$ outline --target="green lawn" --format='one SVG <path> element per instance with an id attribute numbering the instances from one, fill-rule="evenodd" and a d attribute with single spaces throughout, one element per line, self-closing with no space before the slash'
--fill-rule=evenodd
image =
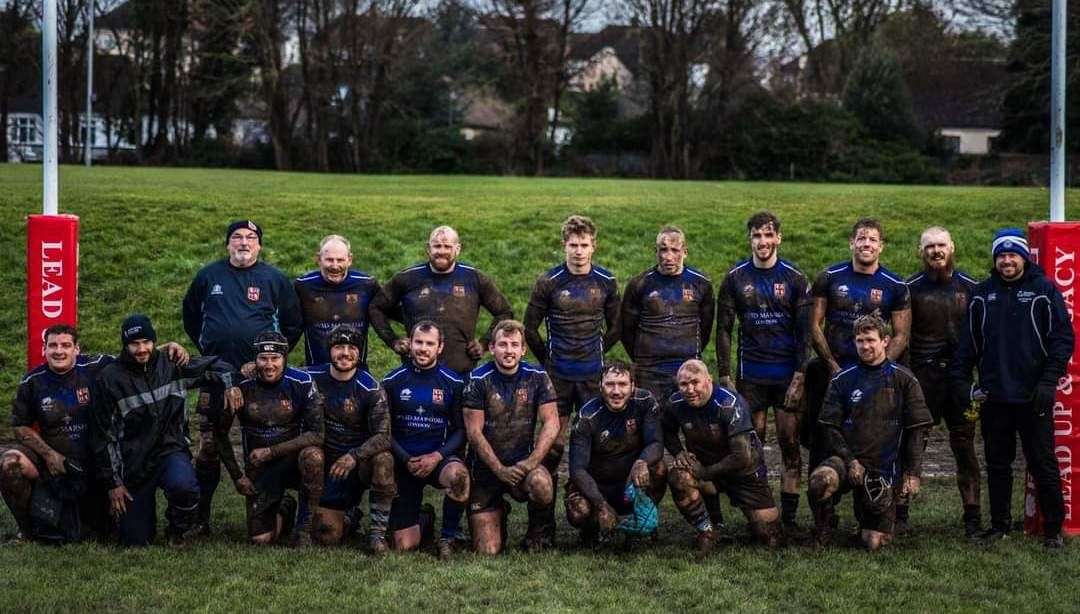
<path id="1" fill-rule="evenodd" d="M 81 323 L 86 351 L 117 351 L 119 322 L 129 311 L 144 311 L 154 319 L 161 338 L 184 341 L 178 306 L 189 281 L 202 265 L 223 255 L 223 229 L 230 219 L 250 217 L 264 225 L 264 258 L 293 275 L 311 268 L 319 237 L 335 231 L 352 239 L 356 265 L 383 280 L 420 257 L 428 231 L 437 224 L 453 224 L 461 233 L 464 259 L 491 274 L 521 315 L 536 276 L 560 261 L 559 225 L 571 213 L 589 214 L 601 228 L 596 260 L 625 280 L 651 264 L 654 233 L 667 222 L 687 230 L 691 264 L 718 279 L 746 250 L 744 223 L 750 213 L 768 207 L 783 219 L 785 235 L 782 253 L 812 276 L 829 263 L 847 259 L 847 234 L 856 217 L 873 214 L 885 222 L 888 243 L 883 258 L 889 268 L 907 276 L 917 268 L 916 245 L 921 228 L 937 223 L 952 228 L 961 267 L 980 276 L 989 265 L 989 242 L 994 228 L 1046 217 L 1048 196 L 1045 190 L 804 184 L 716 183 L 456 177 L 370 177 L 197 170 L 64 167 L 61 171 L 60 211 L 81 216 Z M 1074 543 L 1062 554 L 1049 555 L 1033 540 L 1019 538 L 991 550 L 973 549 L 960 538 L 957 497 L 949 480 L 933 480 L 913 517 L 921 533 L 874 557 L 842 546 L 821 554 L 799 547 L 769 555 L 742 544 L 743 521 L 732 521 L 733 544 L 704 562 L 685 553 L 691 534 L 669 504 L 665 507 L 661 542 L 655 551 L 623 555 L 570 552 L 531 557 L 515 554 L 488 561 L 465 555 L 457 565 L 441 565 L 425 556 L 395 556 L 377 561 L 349 550 L 256 550 L 239 544 L 243 517 L 238 497 L 223 483 L 216 520 L 226 533 L 206 545 L 181 551 L 157 548 L 130 553 L 88 545 L 60 550 L 31 546 L 0 548 L 0 593 L 4 610 L 175 609 L 187 610 L 342 609 L 459 611 L 477 609 L 679 611 L 691 609 L 794 610 L 1075 610 L 1075 578 L 1080 577 L 1080 551 Z M 7 241 L 0 259 L 0 383 L 6 408 L 25 361 L 24 282 L 25 214 L 40 212 L 41 166 L 0 165 L 0 232 Z M 392 365 L 392 356 L 372 334 L 372 368 L 380 376 Z M 10 516 L 0 512 L 0 530 L 11 530 Z M 514 523 L 524 522 L 520 505 Z"/>

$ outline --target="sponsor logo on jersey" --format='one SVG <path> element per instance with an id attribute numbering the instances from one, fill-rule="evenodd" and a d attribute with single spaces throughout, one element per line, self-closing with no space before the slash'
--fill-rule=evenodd
<path id="1" fill-rule="evenodd" d="M 684 287 L 682 293 L 682 298 L 683 302 L 693 302 L 695 299 L 695 295 L 693 289 L 691 288 Z"/>
<path id="2" fill-rule="evenodd" d="M 342 404 L 342 412 L 347 415 L 356 413 L 356 407 L 354 401 L 350 398 L 346 398 Z"/>
<path id="3" fill-rule="evenodd" d="M 841 284 L 843 285 L 838 286 L 836 290 L 838 297 L 845 297 L 848 295 L 849 289 L 846 284 Z"/>
<path id="4" fill-rule="evenodd" d="M 359 299 L 358 294 L 353 293 L 349 293 L 345 296 L 347 304 L 354 304 L 358 303 Z"/>
<path id="5" fill-rule="evenodd" d="M 570 290 L 564 289 L 559 293 L 560 298 L 569 298 L 571 294 Z"/>
<path id="6" fill-rule="evenodd" d="M 869 293 L 869 298 L 872 303 L 881 303 L 883 298 L 883 290 L 876 288 L 872 288 Z"/>
<path id="7" fill-rule="evenodd" d="M 993 302 L 997 300 L 997 297 L 996 292 L 992 292 L 987 295 L 987 299 L 985 299 L 989 302 Z"/>
<path id="8" fill-rule="evenodd" d="M 223 292 L 220 284 L 214 284 L 210 292 L 210 295 L 223 295 Z"/>
<path id="9" fill-rule="evenodd" d="M 850 398 L 850 403 L 855 404 L 859 403 L 862 399 L 863 393 L 860 389 L 856 389 L 851 393 Z"/>
<path id="10" fill-rule="evenodd" d="M 786 284 L 778 282 L 773 284 L 773 293 L 775 298 L 780 299 L 784 299 L 786 295 Z"/>
<path id="11" fill-rule="evenodd" d="M 259 287 L 255 286 L 249 286 L 247 289 L 247 299 L 252 302 L 257 302 L 260 297 L 260 291 Z"/>
<path id="12" fill-rule="evenodd" d="M 442 389 L 432 389 L 432 403 L 439 405 L 444 405 L 444 397 Z"/>
<path id="13" fill-rule="evenodd" d="M 422 298 L 427 297 L 430 293 L 430 288 L 426 286 L 420 289 L 419 293 L 419 297 Z"/>
<path id="14" fill-rule="evenodd" d="M 660 294 L 658 290 L 653 290 L 648 294 L 648 298 L 652 299 L 657 298 L 661 295 Z"/>
<path id="15" fill-rule="evenodd" d="M 745 300 L 751 300 L 754 295 L 754 284 L 746 284 L 742 290 Z"/>
<path id="16" fill-rule="evenodd" d="M 77 401 L 79 405 L 85 405 L 89 404 L 90 400 L 90 393 L 89 388 L 83 387 L 76 390 Z"/>
<path id="17" fill-rule="evenodd" d="M 404 388 L 400 393 L 399 397 L 401 401 L 407 401 L 411 400 L 412 392 L 410 388 Z"/>
<path id="18" fill-rule="evenodd" d="M 49 397 L 42 398 L 40 403 L 41 411 L 45 413 L 52 412 L 55 408 L 53 398 Z"/>
<path id="19" fill-rule="evenodd" d="M 422 405 L 417 408 L 416 413 L 421 415 L 425 413 L 425 409 Z"/>
<path id="20" fill-rule="evenodd" d="M 603 430 L 599 435 L 600 443 L 604 443 L 609 437 L 611 433 L 607 430 Z"/>
<path id="21" fill-rule="evenodd" d="M 453 296 L 458 297 L 465 297 L 465 287 L 461 285 L 454 285 L 452 290 Z"/>

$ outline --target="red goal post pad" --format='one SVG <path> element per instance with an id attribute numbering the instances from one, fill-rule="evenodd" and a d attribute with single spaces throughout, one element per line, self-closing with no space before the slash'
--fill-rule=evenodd
<path id="1" fill-rule="evenodd" d="M 26 285 L 27 337 L 27 370 L 32 369 L 44 362 L 44 331 L 51 326 L 59 324 L 77 325 L 79 241 L 79 218 L 74 215 L 30 215 L 27 219 Z"/>
<path id="2" fill-rule="evenodd" d="M 1065 506 L 1065 519 L 1062 532 L 1068 535 L 1080 535 L 1080 515 L 1074 489 L 1077 463 L 1080 463 L 1080 343 L 1076 344 L 1073 355 L 1068 364 L 1065 376 L 1059 383 L 1053 414 L 1055 434 L 1055 453 L 1058 463 Z M 1080 342 L 1080 321 L 1075 312 L 1077 294 L 1080 290 L 1080 222 L 1053 222 L 1039 221 L 1028 224 L 1028 240 L 1032 261 L 1042 267 L 1045 273 L 1063 294 L 1075 336 Z M 1027 475 L 1025 481 L 1025 533 L 1040 534 L 1042 524 L 1032 477 Z"/>

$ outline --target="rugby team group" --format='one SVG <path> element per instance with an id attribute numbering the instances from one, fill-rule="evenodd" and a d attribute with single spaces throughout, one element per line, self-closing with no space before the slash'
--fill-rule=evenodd
<path id="1" fill-rule="evenodd" d="M 96 539 L 143 546 L 155 540 L 157 491 L 165 492 L 168 542 L 181 545 L 211 532 L 212 502 L 223 466 L 246 504 L 247 533 L 252 543 L 336 544 L 347 540 L 367 513 L 367 545 L 372 553 L 431 548 L 443 559 L 464 548 L 495 555 L 506 547 L 511 500 L 526 504 L 529 525 L 520 546 L 531 553 L 555 546 L 557 488 L 564 487 L 564 516 L 585 544 L 606 544 L 621 534 L 628 543 L 648 546 L 658 530 L 658 503 L 669 489 L 701 552 L 714 550 L 724 523 L 721 494 L 744 515 L 753 540 L 774 549 L 797 529 L 805 446 L 808 452 L 806 491 L 816 546 L 831 542 L 842 494 L 851 493 L 859 543 L 874 551 L 910 529 L 909 505 L 918 491 L 928 429 L 944 420 L 955 463 L 963 532 L 975 543 L 992 544 L 1009 537 L 1016 435 L 1037 488 L 1046 548 L 1061 548 L 1064 505 L 1053 447 L 1052 405 L 1075 341 L 1063 296 L 1032 261 L 1022 230 L 999 229 L 990 247 L 991 275 L 980 283 L 954 268 L 954 243 L 945 228 L 929 227 L 918 240 L 922 270 L 906 280 L 880 265 L 885 230 L 877 219 L 859 219 L 851 229 L 848 258 L 809 279 L 780 254 L 781 220 L 764 210 L 746 221 L 749 257 L 729 270 L 716 289 L 706 274 L 687 265 L 687 239 L 678 227 L 666 226 L 655 236 L 656 265 L 629 280 L 621 292 L 614 275 L 593 261 L 598 229 L 588 217 L 570 216 L 561 227 L 566 260 L 538 277 L 521 322 L 490 276 L 460 261 L 461 243 L 455 229 L 440 225 L 428 237 L 426 261 L 402 270 L 384 284 L 354 268 L 349 240 L 330 234 L 317 246 L 318 269 L 292 280 L 259 258 L 264 230 L 250 219 L 231 223 L 224 234 L 227 256 L 200 269 L 182 302 L 183 325 L 198 355 L 175 342 L 159 343 L 150 318 L 133 313 L 121 322 L 119 355 L 81 354 L 76 328 L 56 325 L 45 331 L 45 364 L 25 374 L 12 405 L 15 442 L 0 456 L 0 490 L 23 539 L 56 543 Z M 378 379 L 367 368 L 368 327 L 401 358 L 401 366 Z M 763 446 L 771 407 L 781 459 L 779 506 L 771 489 Z M 990 507 L 988 527 L 983 525 L 975 431 L 981 423 Z M 198 442 L 192 455 L 185 398 L 197 387 Z M 434 507 L 422 503 L 426 486 L 444 490 L 438 535 Z M 286 357 L 303 336 L 306 366 L 290 366 Z M 700 359 L 715 330 L 716 373 Z M 603 358 L 619 342 L 632 362 Z M 491 313 L 491 326 L 476 335 L 481 308 Z M 568 444 L 568 480 L 560 486 L 559 467 Z"/>

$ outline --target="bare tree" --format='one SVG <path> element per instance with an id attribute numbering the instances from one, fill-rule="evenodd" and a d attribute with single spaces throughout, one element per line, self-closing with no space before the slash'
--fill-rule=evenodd
<path id="1" fill-rule="evenodd" d="M 36 75 L 37 57 L 33 50 L 37 38 L 33 30 L 33 2 L 29 1 L 10 0 L 0 11 L 0 161 L 8 161 L 10 103 L 19 92 L 26 91 Z"/>

